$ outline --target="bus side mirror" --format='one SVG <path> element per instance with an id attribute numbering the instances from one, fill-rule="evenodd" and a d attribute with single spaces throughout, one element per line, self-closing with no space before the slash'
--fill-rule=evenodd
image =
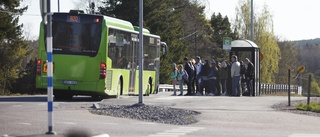
<path id="1" fill-rule="evenodd" d="M 162 55 L 165 55 L 167 52 L 167 44 L 164 42 L 162 42 L 160 43 L 162 51 Z"/>

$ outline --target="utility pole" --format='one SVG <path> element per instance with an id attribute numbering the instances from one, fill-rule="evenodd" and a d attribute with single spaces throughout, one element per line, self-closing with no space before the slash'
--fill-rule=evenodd
<path id="1" fill-rule="evenodd" d="M 143 80 L 143 65 L 144 67 L 143 62 L 143 0 L 139 0 L 139 100 L 138 104 L 143 104 L 142 92 L 143 88 L 142 84 Z"/>
<path id="2" fill-rule="evenodd" d="M 251 18 L 250 31 L 251 31 L 250 36 L 250 40 L 253 41 L 253 0 L 251 0 Z"/>
<path id="3" fill-rule="evenodd" d="M 60 12 L 60 0 L 58 0 L 58 12 Z"/>

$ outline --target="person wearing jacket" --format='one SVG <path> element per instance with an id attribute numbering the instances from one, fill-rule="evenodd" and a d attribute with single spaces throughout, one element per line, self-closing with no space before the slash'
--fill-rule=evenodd
<path id="1" fill-rule="evenodd" d="M 194 93 L 195 88 L 194 85 L 194 79 L 195 69 L 193 65 L 186 56 L 184 59 L 185 63 L 185 67 L 184 67 L 186 71 L 187 72 L 189 77 L 188 78 L 187 86 L 188 86 L 187 90 L 187 94 L 185 95 L 193 95 Z"/>
<path id="2" fill-rule="evenodd" d="M 184 69 L 182 64 L 179 64 L 178 67 L 178 72 L 177 79 L 179 84 L 180 92 L 179 96 L 182 96 L 183 94 L 183 92 L 184 88 L 183 90 L 184 81 L 183 76 L 185 73 L 184 74 Z"/>
<path id="3" fill-rule="evenodd" d="M 244 62 L 246 65 L 247 66 L 246 69 L 245 75 L 246 79 L 246 83 L 249 94 L 249 96 L 253 96 L 254 95 L 253 92 L 253 86 L 254 70 L 254 66 L 252 62 L 247 58 L 246 58 Z"/>
<path id="4" fill-rule="evenodd" d="M 172 65 L 172 69 L 170 77 L 172 79 L 172 83 L 174 92 L 173 96 L 174 95 L 175 97 L 176 93 L 176 88 L 175 88 L 177 83 L 178 69 L 177 71 L 176 65 L 174 62 Z"/>

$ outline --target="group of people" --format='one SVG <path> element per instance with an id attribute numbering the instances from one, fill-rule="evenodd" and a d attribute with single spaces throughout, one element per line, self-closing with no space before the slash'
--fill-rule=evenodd
<path id="1" fill-rule="evenodd" d="M 253 88 L 254 70 L 254 66 L 252 62 L 247 58 L 243 61 L 239 62 L 237 55 L 232 55 L 231 61 L 223 60 L 225 61 L 220 62 L 213 60 L 201 60 L 200 56 L 198 56 L 194 59 L 188 59 L 186 56 L 184 59 L 184 64 L 180 64 L 178 65 L 173 62 L 172 67 L 171 77 L 174 90 L 174 94 L 172 95 L 177 95 L 175 87 L 179 85 L 180 92 L 179 96 L 183 96 L 183 85 L 186 84 L 187 86 L 187 93 L 184 95 L 195 95 L 200 96 L 204 95 L 213 96 L 218 96 L 222 95 L 231 96 L 242 96 L 242 93 L 246 91 L 248 96 L 253 96 Z M 188 76 L 186 80 L 184 76 L 186 72 Z"/>

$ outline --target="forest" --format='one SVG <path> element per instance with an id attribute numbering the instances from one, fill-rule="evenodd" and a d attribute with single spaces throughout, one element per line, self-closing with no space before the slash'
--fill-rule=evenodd
<path id="1" fill-rule="evenodd" d="M 144 0 L 144 27 L 150 30 L 150 32 L 161 36 L 161 40 L 166 42 L 168 46 L 168 53 L 161 58 L 160 83 L 170 83 L 169 77 L 172 63 L 183 63 L 183 57 L 193 58 L 200 55 L 203 59 L 212 59 L 219 61 L 228 59 L 229 53 L 222 49 L 222 43 L 223 37 L 231 37 L 233 40 L 238 39 L 249 39 L 250 27 L 250 0 L 239 0 L 239 4 L 236 9 L 236 18 L 231 22 L 228 17 L 219 13 L 213 13 L 208 20 L 204 12 L 205 6 L 200 0 Z M 316 55 L 320 52 L 320 38 L 310 40 L 288 41 L 281 40 L 274 33 L 273 18 L 266 4 L 263 9 L 254 14 L 254 41 L 259 47 L 261 52 L 265 55 L 263 60 L 260 63 L 260 79 L 261 83 L 265 83 L 286 84 L 288 80 L 288 69 L 290 69 L 292 74 L 296 75 L 298 66 L 302 65 L 306 67 L 306 71 L 301 76 L 306 79 L 310 74 L 312 76 L 311 91 L 312 95 L 316 96 L 320 96 L 320 90 L 319 86 L 320 82 L 320 56 Z M 21 0 L 9 0 L 7 1 L 0 1 L 0 16 L 1 20 L 0 25 L 0 95 L 21 94 L 43 94 L 36 91 L 35 86 L 35 80 L 38 40 L 31 40 L 23 35 L 23 24 L 18 25 L 19 16 L 29 8 L 27 7 L 20 7 Z M 139 26 L 139 0 L 105 0 L 98 4 L 98 12 L 103 15 L 114 17 L 129 21 L 135 26 Z M 299 84 L 299 81 L 292 78 L 291 84 Z M 307 89 L 307 80 L 303 81 L 303 89 Z M 84 4 L 88 1 L 82 1 Z"/>

